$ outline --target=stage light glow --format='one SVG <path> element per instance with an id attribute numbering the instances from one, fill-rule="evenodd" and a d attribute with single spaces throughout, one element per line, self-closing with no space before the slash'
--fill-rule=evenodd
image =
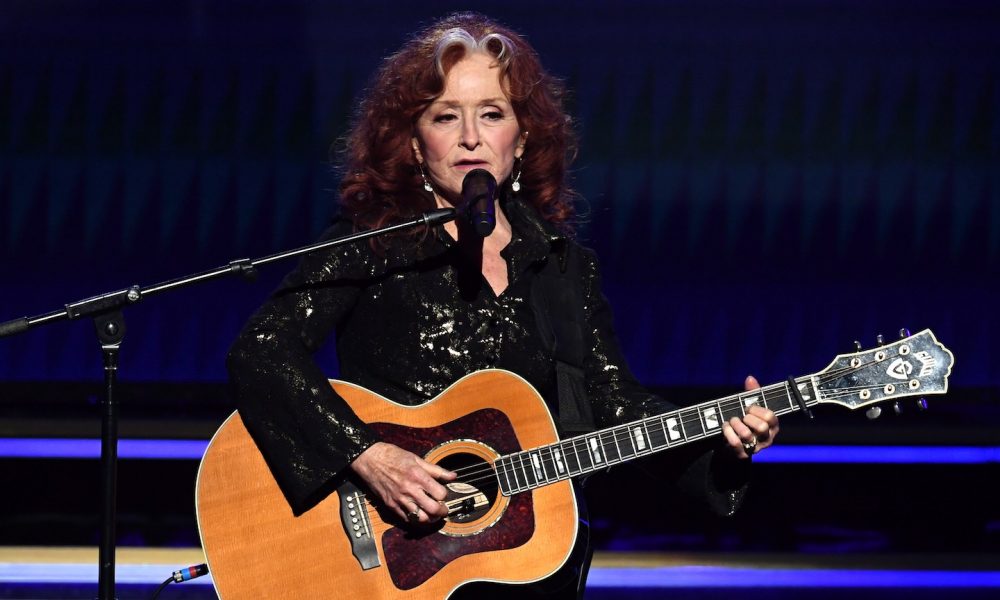
<path id="1" fill-rule="evenodd" d="M 588 578 L 588 588 L 754 588 L 759 587 L 782 588 L 1000 588 L 1000 571 L 886 570 L 791 569 L 737 568 L 706 566 L 675 566 L 647 568 L 611 568 L 593 567 Z M 0 583 L 63 584 L 97 584 L 97 565 L 66 563 L 0 563 Z M 179 565 L 141 564 L 119 564 L 116 568 L 116 582 L 122 584 L 159 584 Z M 182 584 L 187 585 L 208 585 L 213 582 L 210 575 Z"/>
<path id="2" fill-rule="evenodd" d="M 1000 462 L 1000 447 L 952 446 L 888 446 L 776 445 L 754 456 L 754 462 L 762 464 L 943 464 L 980 464 Z M 100 457 L 100 439 L 14 438 L 0 438 L 0 458 L 96 459 Z M 197 460 L 201 458 L 208 444 L 206 440 L 120 439 L 118 449 L 119 458 L 126 459 L 171 460 Z"/>
<path id="3" fill-rule="evenodd" d="M 1000 588 L 1000 571 L 956 571 L 801 569 L 734 568 L 707 566 L 680 566 L 651 568 L 595 568 L 591 570 L 587 585 L 594 588 L 827 588 L 835 587 L 853 588 Z"/>

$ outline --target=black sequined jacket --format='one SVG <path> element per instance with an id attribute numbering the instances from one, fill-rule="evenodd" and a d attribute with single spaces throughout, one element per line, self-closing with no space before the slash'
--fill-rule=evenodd
<path id="1" fill-rule="evenodd" d="M 313 357 L 334 331 L 341 378 L 401 403 L 418 404 L 428 401 L 464 375 L 484 368 L 501 368 L 520 374 L 540 392 L 557 416 L 559 408 L 552 340 L 542 325 L 547 317 L 566 318 L 558 308 L 538 319 L 536 299 L 549 261 L 561 260 L 575 266 L 568 271 L 583 296 L 581 332 L 583 384 L 596 427 L 604 427 L 671 410 L 674 406 L 643 389 L 631 374 L 617 342 L 608 303 L 601 293 L 596 256 L 556 230 L 523 200 L 504 200 L 502 207 L 512 226 L 513 239 L 501 253 L 508 266 L 509 286 L 499 297 L 441 226 L 421 238 L 395 238 L 384 252 L 376 252 L 365 242 L 308 254 L 245 326 L 230 351 L 227 362 L 240 414 L 296 514 L 308 509 L 330 492 L 353 460 L 377 439 L 332 389 Z M 658 471 L 720 514 L 732 514 L 746 487 L 748 461 L 738 461 L 728 452 L 714 453 L 715 444 L 696 444 L 670 452 Z M 351 233 L 352 224 L 341 219 L 323 235 L 328 239 Z"/>

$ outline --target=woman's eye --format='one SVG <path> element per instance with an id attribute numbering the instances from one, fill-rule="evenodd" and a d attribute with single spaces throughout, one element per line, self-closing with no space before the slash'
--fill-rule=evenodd
<path id="1" fill-rule="evenodd" d="M 457 118 L 454 114 L 443 114 L 435 117 L 433 122 L 439 123 L 443 123 L 452 121 Z"/>
<path id="2" fill-rule="evenodd" d="M 503 113 L 499 111 L 490 111 L 484 114 L 484 118 L 491 120 L 499 120 L 503 119 Z"/>

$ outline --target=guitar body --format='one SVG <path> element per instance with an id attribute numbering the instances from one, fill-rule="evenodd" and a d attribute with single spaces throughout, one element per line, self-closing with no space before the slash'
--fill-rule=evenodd
<path id="1" fill-rule="evenodd" d="M 508 497 L 500 494 L 491 464 L 498 456 L 556 442 L 558 438 L 550 412 L 537 392 L 523 379 L 507 371 L 487 370 L 464 377 L 432 401 L 417 407 L 400 405 L 360 387 L 332 380 L 331 384 L 357 414 L 385 440 L 450 469 L 485 476 L 449 486 L 449 501 L 462 503 L 462 510 L 434 529 L 414 529 L 403 526 L 393 512 L 379 512 L 356 482 L 348 482 L 301 516 L 295 517 L 237 412 L 230 416 L 213 438 L 202 461 L 197 481 L 197 513 L 202 542 L 219 597 L 225 600 L 248 598 L 288 599 L 340 597 L 349 592 L 355 598 L 446 598 L 463 583 L 474 581 L 529 583 L 550 575 L 566 562 L 576 538 L 579 517 L 571 483 L 566 480 Z"/>

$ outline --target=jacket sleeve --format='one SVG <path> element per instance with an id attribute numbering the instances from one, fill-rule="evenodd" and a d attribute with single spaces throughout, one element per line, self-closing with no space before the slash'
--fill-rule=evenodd
<path id="1" fill-rule="evenodd" d="M 653 416 L 677 409 L 676 405 L 653 394 L 640 385 L 630 370 L 620 348 L 614 328 L 611 309 L 601 290 L 601 279 L 596 257 L 592 251 L 577 247 L 581 253 L 584 305 L 586 320 L 584 364 L 587 392 L 591 402 L 596 425 L 602 428 Z M 750 460 L 740 460 L 725 448 L 722 439 L 716 437 L 665 451 L 663 459 L 654 461 L 657 476 L 674 483 L 680 492 L 697 502 L 704 504 L 717 514 L 730 515 L 737 510 L 748 487 Z"/>
<path id="2" fill-rule="evenodd" d="M 366 245 L 357 243 L 307 254 L 275 292 L 248 321 L 229 351 L 227 365 L 239 412 L 295 514 L 303 512 L 327 495 L 340 475 L 356 457 L 377 440 L 369 429 L 333 390 L 326 375 L 312 358 L 340 321 L 348 315 L 366 281 L 370 281 L 375 264 Z M 350 233 L 350 223 L 340 222 L 323 234 L 327 239 Z"/>

